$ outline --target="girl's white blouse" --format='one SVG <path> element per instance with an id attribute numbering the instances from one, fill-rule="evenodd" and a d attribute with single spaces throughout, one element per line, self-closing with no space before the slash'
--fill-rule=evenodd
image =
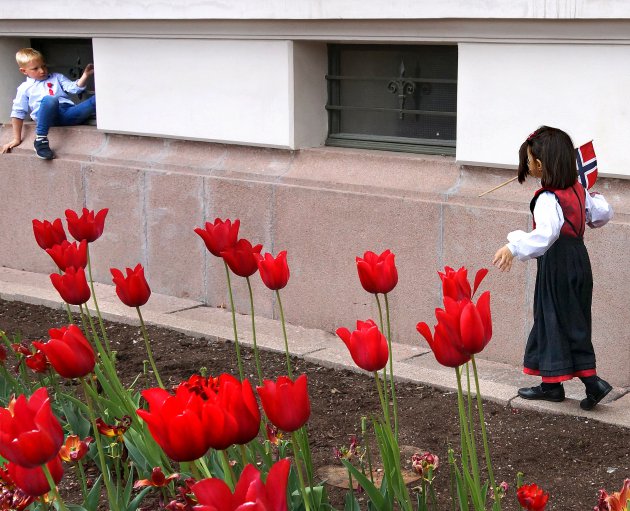
<path id="1" fill-rule="evenodd" d="M 542 192 L 537 200 L 533 212 L 536 228 L 529 232 L 518 230 L 510 232 L 507 237 L 508 241 L 507 245 L 514 257 L 522 261 L 538 257 L 544 254 L 551 245 L 558 239 L 564 220 L 563 212 L 554 194 L 550 192 Z M 592 228 L 601 227 L 613 218 L 613 210 L 602 194 L 592 192 L 586 194 L 586 223 Z"/>

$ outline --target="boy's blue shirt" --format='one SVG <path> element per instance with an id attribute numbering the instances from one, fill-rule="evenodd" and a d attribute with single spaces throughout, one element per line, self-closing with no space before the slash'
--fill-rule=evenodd
<path id="1" fill-rule="evenodd" d="M 77 94 L 84 91 L 86 87 L 79 87 L 76 81 L 71 81 L 61 73 L 50 73 L 46 79 L 40 81 L 29 77 L 18 87 L 16 96 L 13 102 L 13 107 L 10 116 L 15 118 L 24 119 L 30 110 L 30 116 L 35 122 L 37 119 L 37 113 L 40 107 L 41 100 L 47 96 L 52 95 L 58 98 L 59 102 L 74 105 L 67 94 Z M 54 94 L 49 94 L 51 90 Z"/>

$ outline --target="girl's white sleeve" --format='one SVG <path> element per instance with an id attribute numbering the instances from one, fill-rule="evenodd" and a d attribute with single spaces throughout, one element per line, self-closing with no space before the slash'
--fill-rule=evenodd
<path id="1" fill-rule="evenodd" d="M 613 218 L 614 213 L 612 208 L 603 195 L 595 192 L 586 193 L 586 199 L 585 203 L 586 211 L 586 223 L 592 228 L 600 227 L 604 225 Z"/>
<path id="2" fill-rule="evenodd" d="M 521 261 L 525 261 L 543 255 L 547 250 L 559 237 L 561 228 L 564 222 L 564 218 L 562 210 L 554 194 L 547 192 L 543 192 L 539 196 L 536 202 L 533 213 L 536 226 L 530 233 L 519 230 L 511 232 L 507 235 L 508 241 L 508 247 L 514 256 Z"/>

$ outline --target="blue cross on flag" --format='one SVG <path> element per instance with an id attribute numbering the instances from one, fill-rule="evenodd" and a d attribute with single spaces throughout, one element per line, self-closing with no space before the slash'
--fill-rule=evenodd
<path id="1" fill-rule="evenodd" d="M 577 168 L 580 181 L 587 191 L 596 183 L 598 174 L 597 161 L 592 141 L 590 141 L 585 144 L 575 149 Z"/>

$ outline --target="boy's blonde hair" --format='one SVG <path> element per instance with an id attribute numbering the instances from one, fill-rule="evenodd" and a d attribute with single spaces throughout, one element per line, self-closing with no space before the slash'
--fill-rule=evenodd
<path id="1" fill-rule="evenodd" d="M 16 54 L 16 61 L 19 67 L 22 68 L 26 66 L 30 62 L 34 60 L 39 60 L 44 63 L 43 55 L 38 51 L 32 48 L 21 48 Z"/>

